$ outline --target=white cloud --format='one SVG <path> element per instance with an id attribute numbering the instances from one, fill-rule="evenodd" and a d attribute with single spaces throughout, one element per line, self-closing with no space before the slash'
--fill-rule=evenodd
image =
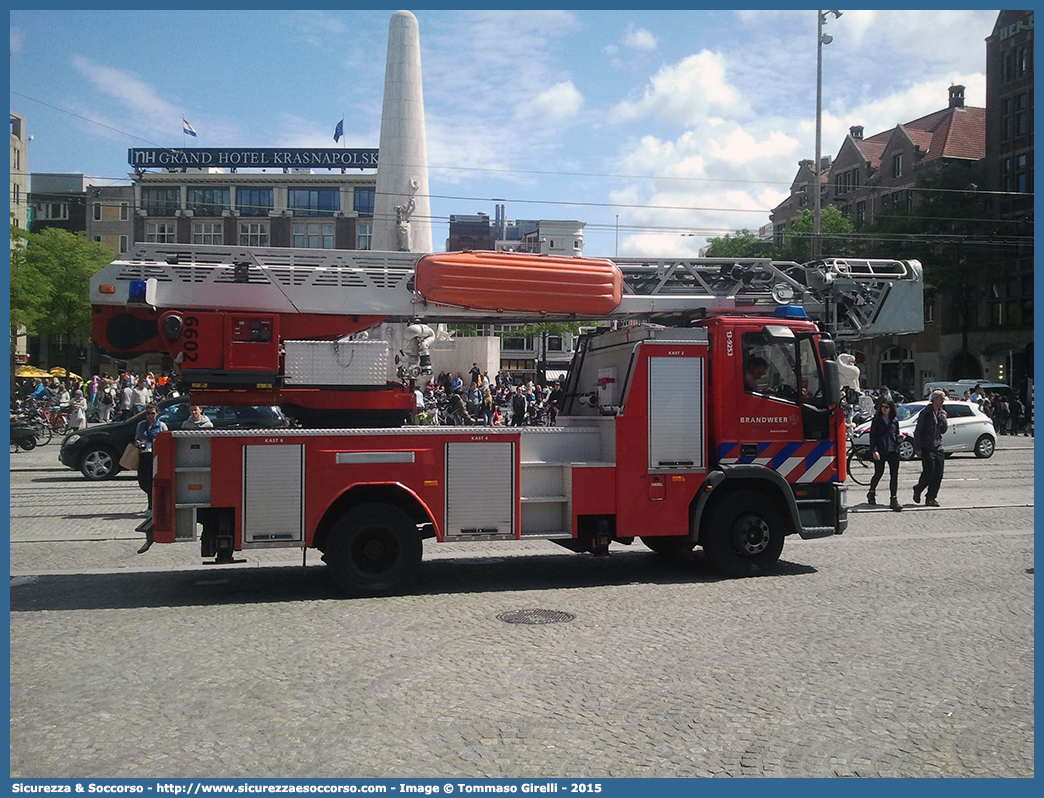
<path id="1" fill-rule="evenodd" d="M 602 52 L 609 56 L 616 56 L 619 52 L 619 47 L 613 43 L 602 48 Z"/>
<path id="2" fill-rule="evenodd" d="M 823 116 L 823 136 L 825 142 L 829 141 L 832 147 L 838 148 L 851 126 L 860 125 L 864 127 L 864 136 L 868 137 L 948 107 L 950 85 L 965 85 L 965 106 L 985 107 L 985 74 L 955 75 L 952 79 L 940 79 L 917 83 L 890 94 L 869 99 L 851 108 L 833 108 Z M 814 119 L 808 123 L 811 128 Z"/>
<path id="3" fill-rule="evenodd" d="M 520 120 L 538 120 L 545 123 L 561 123 L 573 118 L 580 112 L 584 102 L 584 97 L 571 81 L 565 81 L 556 84 L 532 98 L 516 105 L 515 117 Z"/>
<path id="4" fill-rule="evenodd" d="M 726 110 L 736 113 L 744 113 L 746 106 L 740 93 L 726 78 L 724 60 L 720 55 L 705 50 L 697 54 L 687 57 L 677 64 L 663 67 L 651 78 L 642 98 L 634 102 L 625 100 L 617 104 L 610 112 L 610 121 L 621 122 L 651 116 L 657 116 L 686 125 L 696 124 L 713 109 Z"/>
<path id="5" fill-rule="evenodd" d="M 154 86 L 142 80 L 134 73 L 97 63 L 81 56 L 72 56 L 72 66 L 89 81 L 93 88 L 116 104 L 106 111 L 94 97 L 78 97 L 69 103 L 83 116 L 134 136 L 157 139 L 160 144 L 182 141 L 182 116 L 187 117 L 200 136 L 193 144 L 215 146 L 247 144 L 236 124 L 220 116 L 203 114 L 190 108 L 181 108 L 159 94 Z M 110 138 L 109 134 L 97 125 L 90 125 L 84 129 L 95 135 Z"/>
<path id="6" fill-rule="evenodd" d="M 73 56 L 72 61 L 74 68 L 87 78 L 97 90 L 119 102 L 129 110 L 144 117 L 148 124 L 155 125 L 174 119 L 180 125 L 180 110 L 159 95 L 153 86 L 142 81 L 133 73 L 96 63 L 81 56 Z"/>
<path id="7" fill-rule="evenodd" d="M 10 27 L 10 50 L 11 54 L 16 54 L 21 53 L 23 48 L 25 37 L 24 31 L 16 27 Z"/>
<path id="8" fill-rule="evenodd" d="M 348 32 L 348 26 L 340 19 L 334 15 L 320 11 L 309 11 L 301 10 L 290 14 L 293 27 L 299 40 L 312 47 L 320 48 L 335 43 L 343 38 Z"/>
<path id="9" fill-rule="evenodd" d="M 656 36 L 646 29 L 642 28 L 635 29 L 633 23 L 628 25 L 628 28 L 622 40 L 622 42 L 625 46 L 632 49 L 644 51 L 652 51 L 657 48 L 658 40 Z"/>

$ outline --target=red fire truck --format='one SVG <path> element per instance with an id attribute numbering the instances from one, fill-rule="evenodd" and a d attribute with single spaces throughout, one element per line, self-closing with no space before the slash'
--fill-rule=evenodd
<path id="1" fill-rule="evenodd" d="M 295 330 L 335 326 L 333 319 L 352 313 L 407 321 L 486 318 L 602 318 L 626 324 L 583 336 L 568 376 L 556 428 L 473 427 L 174 432 L 160 435 L 155 444 L 154 513 L 148 533 L 158 543 L 199 542 L 202 557 L 230 563 L 237 551 L 274 547 L 318 548 L 338 585 L 354 594 L 375 595 L 402 590 L 421 563 L 422 542 L 547 539 L 579 553 L 606 554 L 612 543 L 630 545 L 636 537 L 658 553 L 684 552 L 701 545 L 713 567 L 733 577 L 762 573 L 778 560 L 787 534 L 809 539 L 843 533 L 848 522 L 845 500 L 845 427 L 836 359 L 836 340 L 920 329 L 923 274 L 917 261 L 829 260 L 803 266 L 760 260 L 599 261 L 497 253 L 383 254 L 383 299 L 365 291 L 353 269 L 373 269 L 372 263 L 350 263 L 351 253 L 336 253 L 317 272 L 315 263 L 295 274 L 288 251 L 231 252 L 185 247 L 173 253 L 144 249 L 98 274 L 91 286 L 97 315 L 150 317 L 171 355 L 197 353 L 229 395 L 255 405 L 261 392 L 328 391 L 350 407 L 359 373 L 332 379 L 328 372 L 387 341 L 317 340 L 303 361 L 283 332 L 295 314 Z M 400 370 L 408 380 L 429 371 L 424 333 Z M 323 290 L 305 290 L 318 277 Z M 401 271 L 386 268 L 393 255 Z"/>

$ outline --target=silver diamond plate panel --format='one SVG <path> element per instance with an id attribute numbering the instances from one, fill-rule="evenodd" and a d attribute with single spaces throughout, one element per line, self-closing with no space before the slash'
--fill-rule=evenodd
<path id="1" fill-rule="evenodd" d="M 286 341 L 285 346 L 285 380 L 287 385 L 325 385 L 334 386 L 357 385 L 384 385 L 388 380 L 389 342 L 377 340 L 356 341 Z"/>

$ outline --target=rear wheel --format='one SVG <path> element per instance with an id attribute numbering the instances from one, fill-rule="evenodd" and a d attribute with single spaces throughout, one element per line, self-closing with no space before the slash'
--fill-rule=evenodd
<path id="1" fill-rule="evenodd" d="M 393 504 L 369 503 L 352 508 L 335 523 L 330 535 L 324 558 L 336 583 L 347 592 L 359 595 L 384 595 L 401 590 L 413 579 L 420 565 L 422 554 L 422 542 L 415 523 L 407 514 Z"/>
<path id="2" fill-rule="evenodd" d="M 34 432 L 37 445 L 45 445 L 49 443 L 53 436 L 53 431 L 50 426 L 45 423 L 40 422 L 33 425 Z"/>
<path id="3" fill-rule="evenodd" d="M 863 485 L 869 484 L 873 474 L 873 461 L 861 457 L 856 454 L 856 448 L 849 451 L 847 462 L 847 474 L 856 484 Z"/>
<path id="4" fill-rule="evenodd" d="M 725 496 L 712 511 L 701 533 L 701 544 L 714 569 L 730 576 L 751 576 L 767 572 L 775 565 L 782 551 L 786 529 L 784 517 L 777 504 L 760 492 L 750 491 L 738 491 Z"/>
<path id="5" fill-rule="evenodd" d="M 27 436 L 18 442 L 17 446 L 26 451 L 31 451 L 36 448 L 37 442 L 35 437 Z"/>
<path id="6" fill-rule="evenodd" d="M 898 452 L 901 461 L 910 461 L 914 459 L 915 455 L 915 448 L 913 442 L 910 438 L 901 438 L 898 445 Z"/>
<path id="7" fill-rule="evenodd" d="M 977 440 L 974 449 L 974 453 L 976 457 L 984 459 L 992 456 L 995 450 L 995 440 L 989 434 L 982 434 Z"/>
<path id="8" fill-rule="evenodd" d="M 694 544 L 689 541 L 687 537 L 667 536 L 660 536 L 652 537 L 643 535 L 640 539 L 645 546 L 658 554 L 674 557 L 682 555 L 692 550 Z"/>

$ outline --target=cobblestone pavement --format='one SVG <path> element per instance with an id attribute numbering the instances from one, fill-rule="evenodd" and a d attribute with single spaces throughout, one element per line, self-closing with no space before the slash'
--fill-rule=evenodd
<path id="1" fill-rule="evenodd" d="M 39 578 L 11 588 L 11 773 L 13 777 L 212 777 L 1033 776 L 1033 439 L 1002 439 L 991 460 L 956 455 L 949 461 L 937 511 L 909 503 L 918 463 L 901 467 L 903 514 L 860 506 L 864 493 L 853 485 L 851 526 L 843 537 L 812 541 L 788 540 L 778 573 L 754 579 L 724 580 L 710 572 L 699 550 L 687 561 L 667 560 L 636 544 L 599 559 L 573 554 L 546 542 L 428 545 L 419 581 L 409 596 L 355 600 L 341 597 L 313 552 L 302 569 L 300 551 L 266 551 L 231 567 L 204 566 L 192 544 L 159 546 L 138 557 L 137 511 L 145 504 L 132 476 L 94 485 L 57 463 L 57 445 L 11 456 L 11 574 Z M 527 607 L 574 613 L 573 622 L 535 626 L 504 624 L 497 614 Z"/>

